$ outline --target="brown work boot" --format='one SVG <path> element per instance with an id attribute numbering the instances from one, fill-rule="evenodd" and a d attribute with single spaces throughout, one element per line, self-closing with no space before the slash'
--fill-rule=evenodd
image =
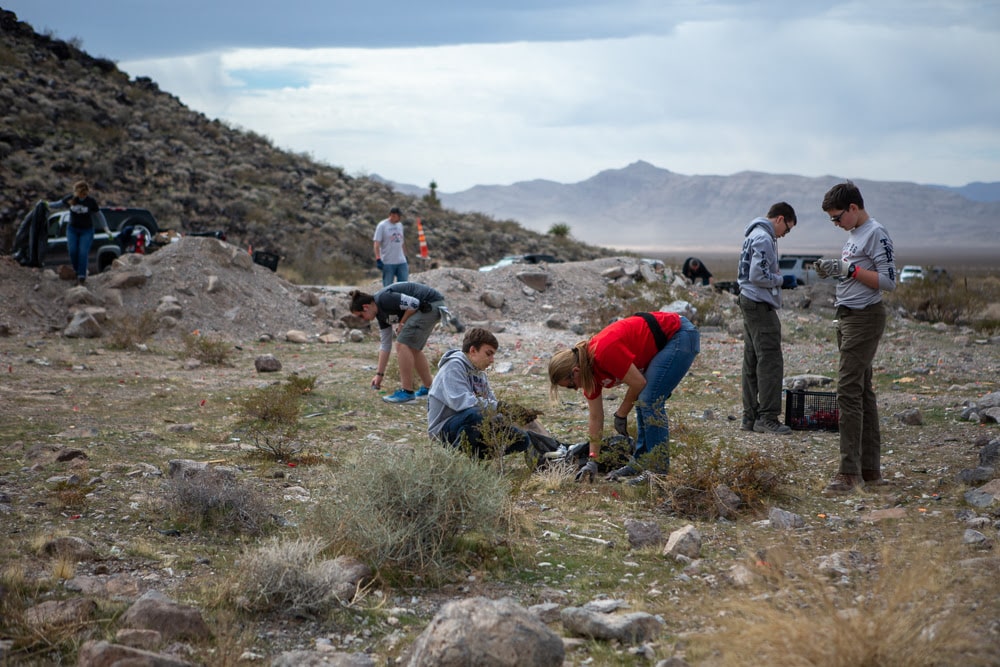
<path id="1" fill-rule="evenodd" d="M 823 491 L 823 495 L 834 494 L 848 494 L 862 487 L 864 483 L 861 476 L 842 473 L 838 473 Z"/>
<path id="2" fill-rule="evenodd" d="M 862 478 L 866 486 L 882 486 L 891 485 L 890 481 L 883 478 L 879 470 L 862 470 Z"/>

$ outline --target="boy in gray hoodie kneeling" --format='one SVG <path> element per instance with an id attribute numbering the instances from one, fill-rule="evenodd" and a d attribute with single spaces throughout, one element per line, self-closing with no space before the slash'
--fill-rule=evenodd
<path id="1" fill-rule="evenodd" d="M 479 327 L 469 329 L 464 336 L 462 348 L 447 351 L 440 360 L 438 374 L 434 377 L 428 396 L 428 432 L 432 437 L 455 447 L 466 447 L 479 458 L 491 457 L 502 445 L 504 454 L 528 450 L 534 443 L 536 450 L 544 451 L 551 450 L 553 439 L 515 425 L 507 413 L 507 407 L 498 400 L 489 384 L 485 371 L 492 364 L 499 345 L 497 338 L 492 332 Z M 532 422 L 535 415 L 528 415 L 525 419 Z"/>

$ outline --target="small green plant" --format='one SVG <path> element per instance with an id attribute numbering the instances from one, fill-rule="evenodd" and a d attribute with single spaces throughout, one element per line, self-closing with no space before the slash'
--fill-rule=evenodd
<path id="1" fill-rule="evenodd" d="M 176 523 L 191 525 L 200 530 L 217 530 L 236 534 L 259 535 L 265 532 L 272 523 L 271 514 L 261 495 L 229 474 L 211 468 L 194 474 L 182 475 L 171 480 L 167 485 L 169 513 Z"/>
<path id="2" fill-rule="evenodd" d="M 292 375 L 287 378 L 286 391 L 292 394 L 301 395 L 306 395 L 311 393 L 315 388 L 317 376 L 306 376 Z"/>
<path id="3" fill-rule="evenodd" d="M 273 384 L 253 391 L 243 399 L 240 414 L 242 428 L 258 452 L 262 453 L 275 460 L 286 461 L 296 456 L 303 446 L 295 441 L 300 428 L 299 419 L 304 385 L 312 386 L 307 382 L 297 381 L 293 383 Z"/>
<path id="4" fill-rule="evenodd" d="M 112 349 L 126 350 L 146 342 L 157 332 L 159 326 L 155 311 L 143 311 L 136 317 L 122 317 L 112 320 L 108 328 L 109 332 L 107 346 Z"/>
<path id="5" fill-rule="evenodd" d="M 508 483 L 490 467 L 458 450 L 435 443 L 424 442 L 407 448 L 382 444 L 366 447 L 333 474 L 325 486 L 333 490 L 329 501 L 317 503 L 316 531 L 344 551 L 355 555 L 377 568 L 389 568 L 400 576 L 413 575 L 433 576 L 442 572 L 469 551 L 469 539 L 473 534 L 491 543 L 503 535 L 508 524 Z"/>
<path id="6" fill-rule="evenodd" d="M 193 358 L 205 363 L 213 365 L 226 365 L 232 353 L 232 346 L 229 342 L 210 336 L 205 336 L 196 331 L 195 332 L 182 334 L 182 340 L 185 348 L 184 353 L 185 357 Z"/>

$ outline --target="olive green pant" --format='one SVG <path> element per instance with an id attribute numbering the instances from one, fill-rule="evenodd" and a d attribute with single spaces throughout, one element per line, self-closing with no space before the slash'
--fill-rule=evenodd
<path id="1" fill-rule="evenodd" d="M 881 440 L 876 396 L 872 384 L 872 363 L 886 325 L 886 311 L 882 302 L 860 309 L 850 309 L 842 306 L 837 308 L 837 341 L 840 354 L 837 393 L 841 461 L 839 473 L 861 476 L 862 471 L 880 471 Z"/>
<path id="2" fill-rule="evenodd" d="M 781 402 L 783 375 L 783 359 L 781 345 L 781 325 L 776 310 L 768 304 L 753 301 L 744 296 L 739 296 L 739 303 L 743 314 L 744 352 L 742 370 L 742 387 L 743 419 L 751 422 L 760 419 L 777 419 L 782 410 Z"/>

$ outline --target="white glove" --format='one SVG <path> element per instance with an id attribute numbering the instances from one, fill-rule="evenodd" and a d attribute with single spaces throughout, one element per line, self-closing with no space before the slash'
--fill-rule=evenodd
<path id="1" fill-rule="evenodd" d="M 842 259 L 819 259 L 814 264 L 814 268 L 817 274 L 820 278 L 835 277 L 847 277 L 851 271 L 852 264 Z"/>

